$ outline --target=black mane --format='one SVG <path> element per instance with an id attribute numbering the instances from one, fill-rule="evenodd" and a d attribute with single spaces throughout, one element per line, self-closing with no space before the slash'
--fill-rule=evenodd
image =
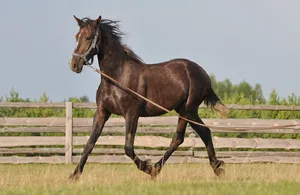
<path id="1" fill-rule="evenodd" d="M 125 54 L 133 60 L 139 63 L 143 63 L 143 61 L 137 54 L 132 51 L 132 50 L 128 45 L 124 44 L 123 43 L 123 47 Z"/>
<path id="2" fill-rule="evenodd" d="M 120 29 L 119 25 L 120 21 L 115 21 L 107 19 L 102 19 L 99 27 L 100 27 L 101 32 L 107 40 L 109 44 L 114 45 L 117 47 L 120 46 L 122 47 L 116 49 L 116 51 L 120 51 L 130 59 L 136 62 L 140 63 L 144 63 L 142 59 L 135 53 L 132 50 L 129 46 L 124 43 L 123 42 L 123 38 L 125 35 Z M 86 27 L 93 24 L 94 21 L 89 18 L 84 18 L 80 21 L 82 21 L 81 27 Z"/>

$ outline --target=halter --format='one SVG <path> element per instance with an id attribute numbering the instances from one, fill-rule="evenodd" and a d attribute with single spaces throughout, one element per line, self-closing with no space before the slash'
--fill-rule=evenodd
<path id="1" fill-rule="evenodd" d="M 89 60 L 87 57 L 91 51 L 92 49 L 96 49 L 97 53 L 99 52 L 99 48 L 98 47 L 97 42 L 99 35 L 99 29 L 97 26 L 96 31 L 96 32 L 93 40 L 87 51 L 83 54 L 79 54 L 74 52 L 72 55 L 76 57 L 79 57 L 84 60 L 84 64 L 86 65 L 90 65 L 94 63 L 93 62 L 94 54 Z M 90 62 L 88 61 L 91 60 Z"/>

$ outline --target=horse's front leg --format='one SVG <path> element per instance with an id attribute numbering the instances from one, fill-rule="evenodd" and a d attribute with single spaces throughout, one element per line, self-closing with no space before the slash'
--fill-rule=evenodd
<path id="1" fill-rule="evenodd" d="M 98 108 L 94 116 L 92 130 L 92 132 L 88 140 L 84 149 L 83 154 L 78 165 L 71 176 L 70 175 L 70 179 L 78 179 L 83 171 L 84 166 L 87 160 L 89 155 L 92 151 L 96 142 L 101 134 L 103 128 L 105 123 L 108 119 L 110 116 L 110 112 L 103 108 L 98 106 Z"/>
<path id="2" fill-rule="evenodd" d="M 125 117 L 126 122 L 126 126 L 125 145 L 125 151 L 126 155 L 132 159 L 137 166 L 139 170 L 140 170 L 148 174 L 151 174 L 152 165 L 146 160 L 144 161 L 138 158 L 134 151 L 134 141 L 137 127 L 138 121 L 138 116 L 131 116 L 133 115 Z"/>

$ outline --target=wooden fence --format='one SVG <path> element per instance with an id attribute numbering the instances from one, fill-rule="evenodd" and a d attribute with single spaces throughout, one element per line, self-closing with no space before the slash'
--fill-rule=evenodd
<path id="1" fill-rule="evenodd" d="M 91 130 L 92 118 L 73 118 L 72 113 L 73 108 L 87 108 L 92 109 L 96 108 L 95 104 L 89 103 L 75 103 L 67 102 L 65 103 L 0 103 L 0 108 L 51 108 L 66 109 L 66 117 L 56 118 L 57 117 L 39 118 L 12 118 L 4 117 L 0 118 L 0 163 L 71 163 L 78 162 L 80 158 L 85 144 L 89 136 Z M 206 124 L 221 127 L 255 127 L 255 130 L 239 131 L 228 130 L 228 131 L 212 129 L 213 135 L 213 140 L 217 153 L 218 157 L 228 163 L 274 162 L 279 163 L 300 163 L 300 139 L 274 139 L 252 138 L 225 137 L 219 132 L 232 133 L 250 133 L 255 134 L 259 133 L 282 134 L 300 134 L 300 120 L 274 120 L 252 119 L 202 119 Z M 158 117 L 140 118 L 135 143 L 136 153 L 142 158 L 149 158 L 155 162 L 161 157 L 169 145 L 177 123 L 177 117 Z M 123 148 L 125 140 L 124 135 L 125 130 L 123 118 L 110 118 L 107 122 L 103 131 L 102 135 L 97 142 L 96 146 L 87 162 L 112 163 L 133 163 L 126 155 Z M 208 162 L 207 155 L 203 143 L 197 135 L 188 127 L 184 143 L 180 147 L 170 158 L 168 163 L 185 163 Z M 228 105 L 228 108 L 239 110 L 271 110 L 300 111 L 300 106 L 279 106 L 261 105 L 257 106 L 241 105 Z M 296 124 L 296 126 L 282 129 L 275 126 L 286 125 L 289 124 Z M 275 129 L 261 130 L 256 127 L 267 127 L 272 125 Z"/>

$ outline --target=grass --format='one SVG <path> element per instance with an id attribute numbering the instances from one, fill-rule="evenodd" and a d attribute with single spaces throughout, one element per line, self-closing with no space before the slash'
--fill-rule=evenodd
<path id="1" fill-rule="evenodd" d="M 156 180 L 151 180 L 149 176 L 141 172 L 132 164 L 96 164 L 88 163 L 80 180 L 76 182 L 68 180 L 68 177 L 75 167 L 75 165 L 57 165 L 35 164 L 11 165 L 0 165 L 0 194 L 102 194 L 168 194 L 253 194 L 296 194 L 300 192 L 300 165 L 290 164 L 227 164 L 225 168 L 226 174 L 221 180 L 215 176 L 208 164 L 167 164 L 162 171 Z"/>

